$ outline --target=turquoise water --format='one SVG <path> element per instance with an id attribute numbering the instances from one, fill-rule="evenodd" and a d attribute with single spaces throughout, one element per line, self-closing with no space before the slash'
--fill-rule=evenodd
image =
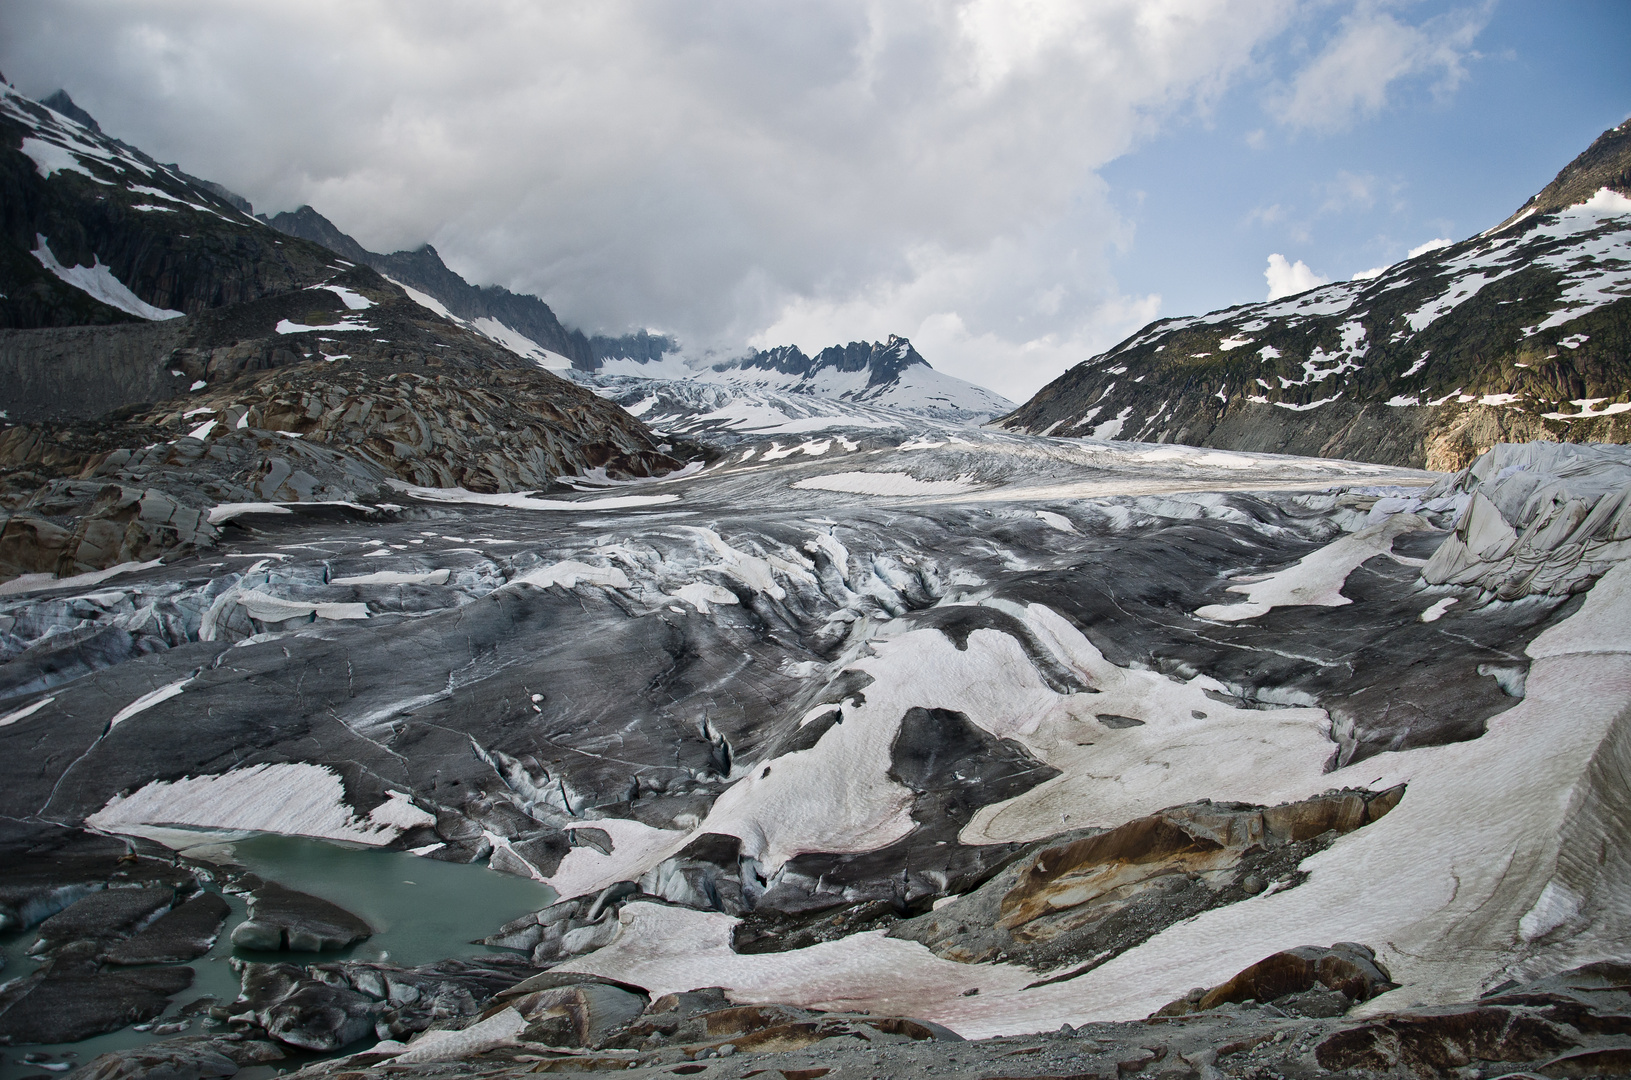
<path id="1" fill-rule="evenodd" d="M 183 1005 L 210 994 L 223 1004 L 237 997 L 240 985 L 228 962 L 232 958 L 300 962 L 350 958 L 412 966 L 446 958 L 488 955 L 501 951 L 472 943 L 510 920 L 551 903 L 556 895 L 545 885 L 487 869 L 483 864 L 459 865 L 399 853 L 293 837 L 258 835 L 226 838 L 227 860 L 272 881 L 332 901 L 366 920 L 376 930 L 373 937 L 346 950 L 319 954 L 263 953 L 232 949 L 229 933 L 246 915 L 244 901 L 227 894 L 232 912 L 214 950 L 190 964 L 197 974 L 193 986 L 177 995 L 159 1024 L 172 1020 Z M 127 1029 L 72 1044 L 0 1048 L 0 1080 L 49 1075 L 41 1066 L 22 1062 L 25 1052 L 51 1054 L 54 1063 L 82 1064 L 104 1052 L 128 1048 L 167 1037 Z M 0 982 L 35 970 L 25 951 L 38 937 L 31 931 L 0 936 L 0 951 L 7 961 Z M 237 1080 L 273 1075 L 274 1068 L 254 1068 L 238 1072 Z M 194 1019 L 184 1035 L 210 1030 Z M 312 1059 L 307 1056 L 284 1063 L 284 1068 L 296 1068 Z"/>

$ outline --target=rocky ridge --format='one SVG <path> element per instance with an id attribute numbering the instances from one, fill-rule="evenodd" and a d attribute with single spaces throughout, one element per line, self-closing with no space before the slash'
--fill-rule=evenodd
<path id="1" fill-rule="evenodd" d="M 1374 277 L 1327 285 L 1281 300 L 1236 306 L 1202 316 L 1156 321 L 1111 350 L 1075 366 L 998 423 L 1008 430 L 1073 437 L 1143 439 L 1241 450 L 1304 453 L 1455 471 L 1495 444 L 1535 441 L 1631 442 L 1631 322 L 1631 124 L 1606 132 L 1514 216 L 1483 234 L 1393 265 Z"/>
<path id="2" fill-rule="evenodd" d="M 369 266 L 405 288 L 420 302 L 545 368 L 591 368 L 594 354 L 589 340 L 579 331 L 567 330 L 544 301 L 529 294 L 517 294 L 500 286 L 473 286 L 445 265 L 433 247 L 426 243 L 419 248 L 384 254 L 369 251 L 308 205 L 260 219 L 283 233 L 313 241 L 363 265 Z"/>

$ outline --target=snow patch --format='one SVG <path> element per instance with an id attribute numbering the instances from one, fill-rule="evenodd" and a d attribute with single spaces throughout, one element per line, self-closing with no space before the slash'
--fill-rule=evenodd
<path id="1" fill-rule="evenodd" d="M 462 488 L 436 488 L 420 487 L 393 480 L 387 482 L 393 489 L 418 499 L 431 502 L 472 504 L 534 510 L 609 510 L 669 503 L 679 500 L 680 496 L 675 494 L 616 496 L 596 499 L 574 500 L 541 499 L 522 493 L 475 493 Z"/>
<path id="2" fill-rule="evenodd" d="M 801 479 L 792 483 L 791 487 L 799 489 L 832 491 L 871 495 L 890 496 L 947 495 L 977 490 L 980 485 L 967 473 L 951 480 L 921 480 L 903 472 L 862 472 L 836 473 Z"/>
<path id="3" fill-rule="evenodd" d="M 319 290 L 330 291 L 339 297 L 347 308 L 351 310 L 365 310 L 375 305 L 375 302 L 349 288 L 339 285 L 326 284 L 310 286 L 308 290 Z"/>
<path id="4" fill-rule="evenodd" d="M 110 268 L 100 263 L 99 257 L 93 255 L 92 267 L 77 266 L 66 268 L 59 263 L 50 248 L 47 238 L 42 234 L 37 234 L 37 245 L 32 253 L 42 266 L 61 280 L 103 303 L 152 322 L 182 317 L 185 313 L 175 310 L 158 308 L 143 301 L 114 276 Z"/>
<path id="5" fill-rule="evenodd" d="M 30 705 L 16 710 L 0 717 L 0 728 L 6 727 L 18 722 L 34 714 L 56 700 L 55 696 L 49 696 Z"/>
<path id="6" fill-rule="evenodd" d="M 581 583 L 628 590 L 631 584 L 624 572 L 616 567 L 599 567 L 572 560 L 567 560 L 544 567 L 531 570 L 512 579 L 511 585 L 526 584 L 541 588 L 556 586 L 571 590 Z"/>
<path id="7" fill-rule="evenodd" d="M 100 810 L 86 818 L 87 825 L 106 832 L 129 833 L 151 825 L 266 832 L 354 842 L 372 846 L 388 844 L 403 830 L 392 823 L 359 821 L 346 803 L 341 777 L 327 767 L 304 763 L 262 764 L 218 774 L 147 783 L 129 796 L 115 796 Z"/>
<path id="8" fill-rule="evenodd" d="M 444 585 L 449 579 L 452 573 L 448 568 L 422 572 L 400 571 L 379 571 L 366 574 L 344 576 L 331 579 L 330 584 L 339 585 Z"/>
<path id="9" fill-rule="evenodd" d="M 117 712 L 109 721 L 108 728 L 110 730 L 126 720 L 162 702 L 181 694 L 185 686 L 192 681 L 192 675 L 172 682 L 141 696 Z"/>
<path id="10" fill-rule="evenodd" d="M 1405 533 L 1433 528 L 1426 520 L 1415 514 L 1401 513 L 1335 541 L 1306 556 L 1293 566 L 1252 583 L 1229 586 L 1228 591 L 1247 595 L 1247 602 L 1227 605 L 1207 605 L 1197 609 L 1195 615 L 1200 618 L 1228 622 L 1256 618 L 1276 607 L 1293 606 L 1343 607 L 1353 602 L 1340 591 L 1349 574 L 1362 563 L 1379 555 L 1387 555 L 1399 561 L 1408 561 L 1390 554 L 1394 540 Z"/>
<path id="11" fill-rule="evenodd" d="M 325 325 L 310 325 L 296 323 L 288 319 L 281 319 L 277 324 L 275 330 L 280 335 L 311 332 L 377 331 L 377 328 L 352 320 L 348 316 L 333 324 Z"/>

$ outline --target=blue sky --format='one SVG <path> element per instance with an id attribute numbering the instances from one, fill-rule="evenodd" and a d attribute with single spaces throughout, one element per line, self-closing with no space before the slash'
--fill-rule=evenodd
<path id="1" fill-rule="evenodd" d="M 1267 52 L 1261 73 L 1232 87 L 1210 114 L 1173 119 L 1159 135 L 1101 169 L 1115 204 L 1136 229 L 1134 241 L 1113 262 L 1117 282 L 1130 293 L 1161 293 L 1160 314 L 1179 315 L 1265 298 L 1265 258 L 1275 251 L 1333 281 L 1402 259 L 1409 249 L 1436 238 L 1464 239 L 1506 218 L 1601 133 L 1631 116 L 1631 3 L 1603 0 L 1507 1 L 1490 6 L 1454 88 L 1443 86 L 1442 71 L 1431 71 L 1390 85 L 1385 105 L 1332 131 L 1296 129 L 1278 121 L 1270 103 L 1297 60 L 1296 29 Z M 1399 5 L 1398 16 L 1418 21 L 1458 10 L 1454 4 Z M 1317 11 L 1304 24 L 1312 43 L 1340 29 Z"/>
<path id="2" fill-rule="evenodd" d="M 0 71 L 36 97 L 63 86 L 113 134 L 238 191 L 269 212 L 309 203 L 375 251 L 432 243 L 468 279 L 542 295 L 568 325 L 611 335 L 644 327 L 676 336 L 697 359 L 792 342 L 805 348 L 903 333 L 935 367 L 1018 399 L 1154 318 L 1266 298 L 1268 257 L 1279 254 L 1291 280 L 1338 279 L 1397 260 L 1424 241 L 1468 236 L 1504 218 L 1601 132 L 1631 114 L 1631 0 L 804 0 L 795 5 L 728 0 L 473 0 L 453 6 L 436 0 L 163 0 L 0 0 Z"/>

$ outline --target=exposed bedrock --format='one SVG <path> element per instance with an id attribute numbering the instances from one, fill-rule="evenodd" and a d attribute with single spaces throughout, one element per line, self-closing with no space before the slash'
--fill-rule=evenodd
<path id="1" fill-rule="evenodd" d="M 1077 977 L 1182 920 L 1265 892 L 1294 888 L 1306 877 L 1297 869 L 1304 858 L 1328 846 L 1337 837 L 1374 822 L 1398 804 L 1405 791 L 1401 788 L 1383 792 L 1347 791 L 1268 808 L 1205 802 L 1176 807 L 1092 835 L 1035 845 L 981 887 L 889 930 L 890 936 L 921 942 L 940 956 L 968 964 L 1006 959 L 1045 973 L 1044 984 Z"/>
<path id="2" fill-rule="evenodd" d="M 224 397 L 200 395 L 111 424 L 17 425 L 0 434 L 0 573 L 77 573 L 211 548 L 221 535 L 207 513 L 217 503 L 354 501 L 399 498 L 387 487 L 392 482 L 493 492 L 547 488 L 563 477 L 598 471 L 613 479 L 660 474 L 680 467 L 633 418 L 545 372 L 465 370 L 411 373 L 342 366 L 312 372 L 302 367 L 223 389 Z"/>

